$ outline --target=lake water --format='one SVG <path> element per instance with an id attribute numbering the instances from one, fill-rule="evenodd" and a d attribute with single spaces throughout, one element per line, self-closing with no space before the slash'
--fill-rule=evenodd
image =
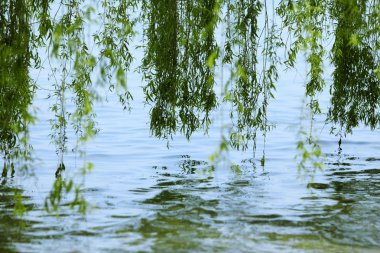
<path id="1" fill-rule="evenodd" d="M 90 204 L 88 213 L 84 216 L 63 207 L 59 216 L 45 212 L 43 203 L 52 186 L 55 170 L 58 164 L 55 149 L 50 143 L 48 135 L 50 131 L 48 108 L 51 102 L 45 99 L 47 92 L 41 91 L 37 94 L 36 105 L 39 109 L 39 120 L 31 130 L 31 141 L 34 146 L 36 159 L 34 169 L 36 177 L 26 178 L 20 176 L 4 181 L 0 188 L 0 252 L 380 252 L 380 140 L 378 131 L 372 132 L 364 128 L 354 131 L 354 135 L 343 140 L 343 151 L 338 153 L 338 138 L 329 134 L 330 126 L 324 126 L 322 118 L 317 120 L 315 129 L 324 153 L 324 170 L 316 172 L 313 179 L 303 176 L 297 169 L 296 151 L 297 136 L 300 126 L 304 79 L 302 73 L 286 73 L 280 81 L 276 100 L 270 104 L 270 121 L 276 124 L 276 128 L 268 134 L 265 151 L 267 160 L 264 168 L 260 166 L 262 139 L 258 140 L 257 157 L 253 157 L 252 151 L 242 152 L 231 151 L 226 158 L 240 167 L 240 173 L 231 170 L 229 166 L 220 166 L 210 172 L 208 158 L 218 147 L 220 140 L 220 111 L 215 111 L 215 122 L 207 136 L 197 132 L 189 142 L 183 137 L 174 138 L 167 150 L 166 142 L 150 137 L 148 117 L 149 107 L 143 107 L 140 76 L 133 74 L 129 77 L 130 88 L 135 97 L 131 113 L 124 112 L 111 94 L 107 94 L 109 102 L 96 105 L 100 134 L 86 145 L 87 160 L 95 164 L 95 169 L 84 178 L 84 195 Z M 31 209 L 22 221 L 13 215 L 11 191 L 16 188 L 23 189 L 26 204 Z M 66 168 L 65 177 L 77 175 L 82 162 L 76 155 L 70 153 L 65 159 Z M 329 96 L 321 94 L 322 105 L 326 108 Z"/>

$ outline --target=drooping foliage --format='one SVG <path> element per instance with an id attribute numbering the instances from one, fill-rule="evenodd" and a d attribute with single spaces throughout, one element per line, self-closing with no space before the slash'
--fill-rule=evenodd
<path id="1" fill-rule="evenodd" d="M 328 12 L 331 5 L 331 1 L 327 0 L 316 1 L 312 0 L 305 0 L 303 1 L 281 1 L 276 11 L 282 19 L 284 27 L 288 28 L 288 34 L 286 40 L 286 49 L 287 57 L 284 63 L 286 67 L 295 67 L 295 63 L 300 52 L 305 52 L 305 56 L 308 67 L 308 80 L 306 84 L 306 94 L 310 99 L 310 105 L 315 114 L 320 112 L 319 104 L 315 97 L 324 89 L 325 81 L 323 74 L 324 70 L 323 65 L 325 62 L 326 49 L 323 43 L 329 40 L 328 35 L 330 31 L 330 21 Z"/>
<path id="2" fill-rule="evenodd" d="M 25 159 L 29 157 L 29 150 L 27 141 L 28 129 L 28 124 L 34 120 L 29 112 L 29 107 L 32 102 L 34 90 L 34 85 L 30 82 L 29 73 L 29 69 L 32 57 L 30 47 L 31 34 L 30 27 L 30 20 L 27 3 L 21 1 L 1 1 L 0 6 L 0 83 L 0 153 L 3 155 L 4 165 L 2 174 L 3 178 L 7 176 L 9 169 L 14 173 L 14 169 L 13 158 Z"/>
<path id="3" fill-rule="evenodd" d="M 306 84 L 306 95 L 308 96 L 311 113 L 310 130 L 308 134 L 301 129 L 301 134 L 307 137 L 306 141 L 301 141 L 297 144 L 302 156 L 301 167 L 305 168 L 303 162 L 311 156 L 320 156 L 321 152 L 319 145 L 312 135 L 313 121 L 314 115 L 321 113 L 317 97 L 320 92 L 325 88 L 326 82 L 329 78 L 324 75 L 324 65 L 333 67 L 332 81 L 330 85 L 331 104 L 326 118 L 327 122 L 332 123 L 331 132 L 343 137 L 346 133 L 351 133 L 353 129 L 361 124 L 375 129 L 379 127 L 379 109 L 380 89 L 379 60 L 379 11 L 380 3 L 376 1 L 346 0 L 326 0 L 319 1 L 305 0 L 303 1 L 281 1 L 277 11 L 289 33 L 286 50 L 288 55 L 285 65 L 293 67 L 299 52 L 305 52 L 306 60 L 309 64 L 308 73 L 309 80 Z M 337 144 L 341 145 L 341 138 Z"/>
<path id="4" fill-rule="evenodd" d="M 300 132 L 307 137 L 307 143 L 300 141 L 297 146 L 302 152 L 303 161 L 310 156 L 319 156 L 321 152 L 317 143 L 312 137 L 313 116 L 322 112 L 317 99 L 319 94 L 330 84 L 331 104 L 326 120 L 341 134 L 349 133 L 361 123 L 374 129 L 380 126 L 380 74 L 379 61 L 380 3 L 376 1 L 352 0 L 284 0 L 277 2 L 262 0 L 142 0 L 101 0 L 96 2 L 81 0 L 59 0 L 14 1 L 2 0 L 0 6 L 0 149 L 4 162 L 4 177 L 15 158 L 30 157 L 28 143 L 28 126 L 33 120 L 31 106 L 35 90 L 48 89 L 51 102 L 51 142 L 56 145 L 57 160 L 56 181 L 52 192 L 47 200 L 47 209 L 54 209 L 60 203 L 60 194 L 74 189 L 71 181 L 62 181 L 61 174 L 65 167 L 64 159 L 69 149 L 83 155 L 82 148 L 86 141 L 97 133 L 96 116 L 93 106 L 96 100 L 102 97 L 99 92 L 102 88 L 117 93 L 123 109 L 128 109 L 132 95 L 128 90 L 127 76 L 135 59 L 144 82 L 143 86 L 146 102 L 150 108 L 150 129 L 154 136 L 169 140 L 179 133 L 190 139 L 195 130 L 203 130 L 206 134 L 212 121 L 212 112 L 223 103 L 228 104 L 230 121 L 228 130 L 229 136 L 223 136 L 223 150 L 229 147 L 245 150 L 251 147 L 255 150 L 257 137 L 261 132 L 265 136 L 272 126 L 266 110 L 276 88 L 280 70 L 296 67 L 296 63 L 303 56 L 307 65 L 307 80 L 305 84 L 305 93 L 311 113 L 310 133 Z M 30 68 L 46 70 L 51 81 L 47 88 L 29 76 Z M 78 204 L 82 211 L 86 209 L 77 190 L 73 204 Z M 71 129 L 75 134 L 74 147 L 70 146 L 67 133 Z M 325 76 L 325 67 L 333 67 L 332 81 Z M 93 167 L 90 163 L 85 163 L 82 169 L 84 173 Z M 140 60 L 137 52 L 143 49 L 143 56 Z"/>
<path id="5" fill-rule="evenodd" d="M 214 0 L 205 0 L 194 1 L 174 0 L 166 1 L 152 0 L 143 2 L 144 37 L 147 41 L 141 67 L 145 79 L 148 84 L 144 87 L 147 103 L 152 104 L 151 115 L 151 129 L 154 136 L 166 138 L 170 138 L 179 129 L 188 139 L 193 132 L 201 127 L 207 128 L 210 123 L 210 113 L 216 106 L 216 97 L 214 89 L 214 62 L 218 52 L 215 40 L 215 30 L 218 19 L 218 3 Z"/>
<path id="6" fill-rule="evenodd" d="M 257 131 L 261 131 L 265 134 L 269 130 L 269 126 L 267 118 L 267 107 L 269 99 L 273 97 L 273 92 L 275 89 L 275 82 L 278 77 L 276 64 L 278 60 L 276 51 L 277 47 L 281 43 L 275 33 L 275 26 L 274 21 L 268 19 L 268 12 L 266 3 L 260 1 L 252 0 L 250 1 L 228 1 L 226 5 L 226 16 L 224 20 L 227 30 L 222 63 L 230 67 L 229 84 L 225 93 L 224 100 L 229 102 L 233 105 L 233 110 L 230 115 L 232 120 L 232 128 L 230 132 L 230 141 L 232 146 L 237 149 L 247 149 L 249 141 L 254 141 L 253 146 L 255 147 L 255 143 Z M 259 25 L 259 18 L 264 12 L 264 24 Z"/>
<path id="7" fill-rule="evenodd" d="M 373 129 L 379 127 L 380 119 L 380 72 L 379 52 L 380 46 L 378 37 L 379 35 L 379 23 L 380 19 L 379 12 L 379 4 L 372 3 L 368 5 L 367 1 L 357 0 L 351 0 L 343 1 L 339 0 L 332 7 L 332 15 L 337 24 L 335 31 L 335 41 L 332 50 L 332 62 L 334 66 L 332 91 L 331 107 L 329 114 L 329 119 L 338 124 L 341 130 L 346 133 L 349 133 L 362 122 Z"/>

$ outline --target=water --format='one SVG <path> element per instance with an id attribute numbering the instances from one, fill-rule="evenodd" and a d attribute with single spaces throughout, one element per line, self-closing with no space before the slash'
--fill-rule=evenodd
<path id="1" fill-rule="evenodd" d="M 268 136 L 265 152 L 267 160 L 264 168 L 260 167 L 261 139 L 258 143 L 259 149 L 254 159 L 251 152 L 231 152 L 227 159 L 239 166 L 240 172 L 233 171 L 227 166 L 217 167 L 215 171 L 210 171 L 208 156 L 218 147 L 220 136 L 219 112 L 215 113 L 216 122 L 207 137 L 198 133 L 188 142 L 180 136 L 170 143 L 171 149 L 166 149 L 166 142 L 149 136 L 148 110 L 142 104 L 139 76 L 131 76 L 130 86 L 135 96 L 132 113 L 123 112 L 112 95 L 106 94 L 110 102 L 97 105 L 100 134 L 86 146 L 87 160 L 95 163 L 95 169 L 83 179 L 85 196 L 91 205 L 85 217 L 63 206 L 59 216 L 46 213 L 43 206 L 44 200 L 51 188 L 57 163 L 54 147 L 49 142 L 49 102 L 43 98 L 47 95 L 42 91 L 37 95 L 36 103 L 39 109 L 39 122 L 31 129 L 31 140 L 34 145 L 36 157 L 41 158 L 35 162 L 34 171 L 37 176 L 30 178 L 17 177 L 9 179 L 0 186 L 0 252 L 7 252 L 281 252 L 380 252 L 380 153 L 379 133 L 361 128 L 343 140 L 343 152 L 338 152 L 337 137 L 328 135 L 329 129 L 319 118 L 315 128 L 324 152 L 324 170 L 316 172 L 312 180 L 297 171 L 296 151 L 297 133 L 299 129 L 302 103 L 302 78 L 292 73 L 281 80 L 276 99 L 271 105 L 270 118 L 277 126 Z M 21 189 L 27 206 L 30 210 L 22 220 L 12 215 L 13 202 L 12 193 L 14 189 Z M 71 154 L 66 157 L 66 178 L 77 174 L 83 162 L 76 156 Z M 328 97 L 324 94 L 320 99 L 325 106 L 328 101 Z"/>

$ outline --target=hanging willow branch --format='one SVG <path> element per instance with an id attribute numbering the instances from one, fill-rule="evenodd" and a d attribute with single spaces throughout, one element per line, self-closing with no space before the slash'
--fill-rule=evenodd
<path id="1" fill-rule="evenodd" d="M 176 0 L 166 1 L 151 0 L 143 2 L 144 18 L 146 26 L 144 36 L 147 42 L 145 46 L 145 55 L 141 67 L 147 84 L 144 88 L 147 103 L 152 104 L 151 115 L 151 131 L 156 137 L 169 138 L 179 130 L 189 139 L 193 132 L 201 127 L 207 128 L 210 123 L 209 112 L 216 107 L 216 96 L 214 90 L 214 67 L 217 54 L 217 49 L 214 38 L 215 30 L 218 19 L 219 2 L 213 0 L 185 1 Z"/>
<path id="2" fill-rule="evenodd" d="M 3 156 L 4 164 L 2 176 L 6 177 L 8 169 L 11 169 L 13 175 L 14 171 L 13 160 L 29 159 L 29 150 L 27 142 L 28 130 L 29 123 L 33 122 L 33 118 L 29 111 L 29 106 L 32 102 L 34 91 L 34 85 L 31 85 L 28 70 L 31 64 L 30 38 L 31 34 L 29 23 L 30 16 L 29 15 L 28 5 L 23 1 L 2 1 L 0 4 L 0 98 L 0 152 Z"/>
<path id="3" fill-rule="evenodd" d="M 380 114 L 379 110 L 380 104 L 380 81 L 378 73 L 379 66 L 378 55 L 379 43 L 377 39 L 380 31 L 376 30 L 378 27 L 379 17 L 372 16 L 368 19 L 367 8 L 376 8 L 373 6 L 367 6 L 367 1 L 359 1 L 349 0 L 347 1 L 336 1 L 332 12 L 333 16 L 337 21 L 337 26 L 335 30 L 335 42 L 332 51 L 332 61 L 335 67 L 333 74 L 334 80 L 332 90 L 331 107 L 329 111 L 329 117 L 331 121 L 338 124 L 345 132 L 349 133 L 362 122 L 374 129 L 379 126 L 380 120 Z"/>
<path id="4" fill-rule="evenodd" d="M 226 42 L 224 46 L 225 56 L 223 60 L 223 64 L 231 64 L 230 89 L 226 94 L 224 100 L 230 102 L 233 106 L 233 110 L 230 115 L 232 120 L 233 128 L 231 129 L 230 142 L 233 148 L 246 150 L 250 141 L 253 141 L 253 148 L 255 151 L 257 131 L 262 131 L 265 137 L 266 132 L 270 129 L 267 117 L 267 110 L 268 100 L 273 97 L 274 83 L 278 79 L 276 63 L 279 62 L 275 51 L 278 44 L 278 38 L 275 33 L 275 25 L 270 25 L 265 2 L 264 7 L 260 1 L 250 0 L 252 1 L 228 1 L 226 17 L 224 21 L 227 25 Z M 258 20 L 263 11 L 263 7 L 265 16 L 264 27 L 260 27 Z M 263 32 L 265 38 L 259 38 Z M 259 44 L 263 41 L 263 45 Z"/>

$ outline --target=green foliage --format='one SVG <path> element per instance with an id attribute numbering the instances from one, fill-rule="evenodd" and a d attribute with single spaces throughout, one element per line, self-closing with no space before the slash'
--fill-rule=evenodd
<path id="1" fill-rule="evenodd" d="M 4 164 L 2 176 L 6 177 L 9 168 L 14 175 L 14 159 L 27 161 L 30 157 L 30 148 L 27 143 L 28 129 L 29 124 L 33 122 L 33 117 L 29 111 L 29 105 L 31 104 L 35 88 L 30 82 L 28 70 L 31 63 L 32 55 L 30 51 L 30 31 L 28 11 L 28 5 L 23 1 L 3 1 L 0 5 L 0 29 L 0 129 L 0 152 L 3 156 Z"/>
<path id="2" fill-rule="evenodd" d="M 192 133 L 201 127 L 207 129 L 210 123 L 209 112 L 216 107 L 216 96 L 214 90 L 214 66 L 218 52 L 215 42 L 214 35 L 219 13 L 220 3 L 214 0 L 182 1 L 171 0 L 167 1 L 152 0 L 143 2 L 144 39 L 148 42 L 143 46 L 145 53 L 142 63 L 141 69 L 147 84 L 144 88 L 147 103 L 152 104 L 151 115 L 151 130 L 154 136 L 165 138 L 170 138 L 178 129 L 189 139 Z"/>
<path id="3" fill-rule="evenodd" d="M 328 11 L 332 1 L 322 0 L 320 1 L 308 0 L 302 1 L 281 1 L 277 10 L 277 12 L 283 21 L 283 26 L 288 29 L 289 35 L 286 43 L 290 44 L 287 50 L 288 56 L 285 62 L 286 66 L 291 68 L 294 67 L 297 56 L 300 51 L 304 51 L 306 54 L 306 61 L 309 65 L 308 76 L 309 80 L 306 84 L 306 94 L 310 99 L 310 107 L 314 113 L 320 113 L 319 103 L 316 99 L 316 95 L 323 90 L 325 83 L 323 75 L 323 64 L 325 61 L 326 50 L 323 44 L 325 35 L 327 39 L 329 31 L 329 15 Z"/>
<path id="4" fill-rule="evenodd" d="M 224 47 L 225 53 L 221 63 L 230 65 L 231 71 L 228 90 L 225 94 L 224 99 L 232 104 L 234 109 L 230 115 L 232 122 L 233 128 L 230 135 L 231 146 L 237 149 L 241 149 L 246 150 L 250 141 L 253 141 L 253 148 L 255 151 L 257 131 L 262 131 L 265 138 L 267 132 L 271 128 L 267 118 L 267 108 L 269 99 L 273 97 L 273 92 L 275 89 L 275 83 L 278 79 L 277 66 L 279 62 L 276 51 L 281 44 L 281 40 L 278 36 L 273 19 L 269 21 L 267 6 L 266 2 L 255 1 L 227 1 L 227 11 L 224 21 L 227 25 L 226 41 Z M 260 26 L 258 20 L 260 15 L 264 15 L 265 19 L 264 25 Z M 259 37 L 264 34 L 264 38 Z"/>
<path id="5" fill-rule="evenodd" d="M 322 151 L 321 147 L 318 142 L 318 135 L 314 131 L 314 123 L 313 119 L 315 112 L 312 107 L 308 107 L 306 111 L 301 110 L 301 116 L 299 126 L 300 127 L 297 134 L 297 153 L 295 157 L 297 161 L 297 167 L 299 175 L 305 177 L 309 177 L 312 181 L 315 174 L 317 170 L 322 170 L 324 165 L 323 162 L 324 155 Z M 305 126 L 305 120 L 308 125 Z M 340 148 L 340 142 L 339 145 Z"/>
<path id="6" fill-rule="evenodd" d="M 263 86 L 259 81 L 257 68 L 258 60 L 259 27 L 257 19 L 262 9 L 262 4 L 258 1 L 238 1 L 235 3 L 229 3 L 227 17 L 232 21 L 228 27 L 229 30 L 227 34 L 225 47 L 232 51 L 227 52 L 228 58 L 225 57 L 224 62 L 227 64 L 232 64 L 231 84 L 229 100 L 233 105 L 237 115 L 237 121 L 232 132 L 230 137 L 232 146 L 238 149 L 243 145 L 243 149 L 247 148 L 248 140 L 256 140 L 256 129 L 262 125 L 262 112 L 259 108 L 259 96 L 264 95 Z"/>
<path id="7" fill-rule="evenodd" d="M 380 30 L 378 30 L 379 16 L 370 12 L 374 11 L 379 14 L 378 10 L 379 6 L 374 4 L 367 5 L 367 1 L 360 1 L 349 0 L 345 1 L 336 1 L 332 12 L 333 18 L 338 22 L 335 31 L 335 40 L 332 52 L 332 61 L 335 67 L 333 75 L 334 81 L 331 90 L 332 95 L 331 102 L 331 108 L 329 112 L 329 118 L 333 123 L 338 123 L 341 129 L 349 133 L 362 122 L 373 129 L 378 128 L 380 121 L 380 114 L 379 110 L 380 102 L 380 79 L 377 73 L 379 66 L 379 45 L 378 38 Z"/>
<path id="8" fill-rule="evenodd" d="M 86 212 L 87 204 L 82 194 L 81 189 L 81 185 L 74 185 L 73 179 L 65 180 L 59 176 L 55 180 L 51 191 L 49 195 L 45 200 L 45 208 L 48 212 L 52 212 L 57 213 L 62 202 L 62 197 L 69 193 L 73 191 L 74 199 L 65 204 L 72 208 L 77 207 L 80 213 L 85 214 Z"/>

